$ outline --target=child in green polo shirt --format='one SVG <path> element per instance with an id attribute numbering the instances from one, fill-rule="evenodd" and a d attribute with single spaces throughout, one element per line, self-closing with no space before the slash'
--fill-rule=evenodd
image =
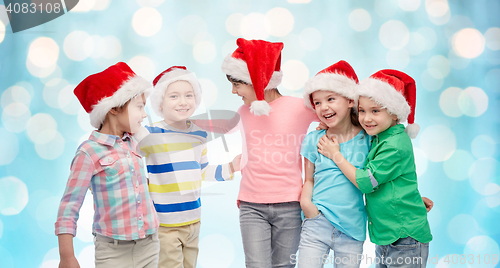
<path id="1" fill-rule="evenodd" d="M 319 152 L 332 158 L 348 179 L 365 194 L 368 219 L 368 228 L 371 241 L 376 244 L 376 267 L 425 267 L 428 256 L 429 243 L 432 239 L 429 224 L 427 218 L 427 211 L 418 189 L 415 163 L 412 144 L 410 138 L 414 138 L 418 134 L 419 126 L 414 123 L 414 119 L 416 92 L 415 83 L 411 77 L 399 71 L 386 69 L 378 72 L 361 82 L 358 88 L 359 92 L 359 122 L 368 134 L 373 136 L 372 146 L 366 160 L 364 169 L 357 169 L 346 160 L 339 151 L 339 145 L 337 140 L 321 139 L 318 145 Z M 404 127 L 400 122 L 408 121 L 408 127 Z"/>

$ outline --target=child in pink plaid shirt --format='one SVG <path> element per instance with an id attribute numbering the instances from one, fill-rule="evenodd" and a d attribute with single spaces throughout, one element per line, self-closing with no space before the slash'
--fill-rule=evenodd
<path id="1" fill-rule="evenodd" d="M 159 221 L 147 187 L 147 180 L 141 156 L 136 151 L 136 142 L 131 135 L 141 127 L 141 123 L 146 114 L 144 110 L 145 100 L 151 88 L 151 84 L 134 73 L 127 64 L 120 62 L 99 73 L 89 76 L 75 88 L 74 93 L 90 116 L 91 125 L 99 130 L 92 132 L 89 139 L 80 145 L 72 162 L 70 176 L 60 204 L 55 230 L 59 241 L 60 267 L 79 267 L 73 248 L 73 238 L 76 234 L 76 224 L 81 206 L 88 188 L 90 187 L 93 195 L 95 212 L 93 226 L 93 233 L 95 237 L 95 267 L 158 267 L 159 244 L 157 232 Z"/>

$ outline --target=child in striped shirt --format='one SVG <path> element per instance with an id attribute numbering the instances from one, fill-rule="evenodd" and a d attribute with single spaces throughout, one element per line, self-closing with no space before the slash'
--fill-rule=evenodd
<path id="1" fill-rule="evenodd" d="M 209 165 L 207 157 L 207 133 L 188 120 L 200 103 L 202 97 L 200 85 L 193 73 L 187 71 L 185 67 L 174 66 L 161 73 L 153 82 L 155 87 L 151 97 L 151 103 L 156 114 L 164 118 L 164 120 L 145 127 L 135 136 L 139 141 L 139 150 L 146 158 L 147 168 L 149 175 L 149 190 L 160 220 L 159 236 L 160 242 L 160 254 L 159 267 L 169 268 L 174 267 L 195 268 L 197 261 L 201 211 L 200 191 L 202 180 L 224 181 L 233 179 L 233 173 L 240 170 L 240 155 L 236 156 L 232 162 L 222 165 Z"/>
<path id="2" fill-rule="evenodd" d="M 147 188 L 147 181 L 142 158 L 136 151 L 136 143 L 131 135 L 141 127 L 141 123 L 146 114 L 144 110 L 145 100 L 152 84 L 136 75 L 127 64 L 120 62 L 99 73 L 89 76 L 75 88 L 74 93 L 90 116 L 91 125 L 99 130 L 93 131 L 90 137 L 80 145 L 72 162 L 70 175 L 61 201 L 55 226 L 55 233 L 59 239 L 60 267 L 80 267 L 74 254 L 73 243 L 80 209 L 87 191 L 90 186 L 94 202 L 95 213 L 92 231 L 95 237 L 95 267 L 157 267 L 158 263 L 159 242 L 157 233 L 159 221 Z"/>

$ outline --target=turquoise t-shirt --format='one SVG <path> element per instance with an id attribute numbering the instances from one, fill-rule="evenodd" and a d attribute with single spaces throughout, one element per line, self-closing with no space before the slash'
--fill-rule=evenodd
<path id="1" fill-rule="evenodd" d="M 302 143 L 301 154 L 315 165 L 314 182 L 312 201 L 317 207 L 332 224 L 335 228 L 359 241 L 364 241 L 366 238 L 366 230 L 367 216 L 361 191 L 354 186 L 345 176 L 333 161 L 319 153 L 317 146 L 320 138 L 325 135 L 326 130 L 316 131 L 309 132 Z M 371 146 L 371 137 L 361 130 L 359 134 L 349 141 L 340 144 L 340 151 L 345 158 L 358 169 L 362 169 Z"/>

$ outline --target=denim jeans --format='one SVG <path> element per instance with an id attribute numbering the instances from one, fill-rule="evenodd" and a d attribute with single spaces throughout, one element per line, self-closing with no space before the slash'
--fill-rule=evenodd
<path id="1" fill-rule="evenodd" d="M 391 244 L 381 246 L 376 244 L 376 258 L 381 261 L 376 264 L 376 268 L 401 268 L 405 267 L 418 268 L 425 268 L 429 251 L 429 243 L 421 243 L 410 237 L 402 238 Z"/>
<path id="2" fill-rule="evenodd" d="M 301 223 L 301 210 L 299 202 L 294 202 L 267 204 L 252 203 L 240 201 L 240 225 L 245 258 L 246 267 L 249 268 L 294 267 L 295 265 L 291 263 L 291 256 L 297 252 L 298 247 Z"/>
<path id="3" fill-rule="evenodd" d="M 358 268 L 360 264 L 364 241 L 358 241 L 336 229 L 324 215 L 321 213 L 313 218 L 307 218 L 303 221 L 299 247 L 298 267 L 301 268 L 305 267 L 310 268 L 322 267 L 326 264 L 331 267 L 342 268 Z M 329 255 L 331 249 L 334 253 L 333 259 Z"/>

